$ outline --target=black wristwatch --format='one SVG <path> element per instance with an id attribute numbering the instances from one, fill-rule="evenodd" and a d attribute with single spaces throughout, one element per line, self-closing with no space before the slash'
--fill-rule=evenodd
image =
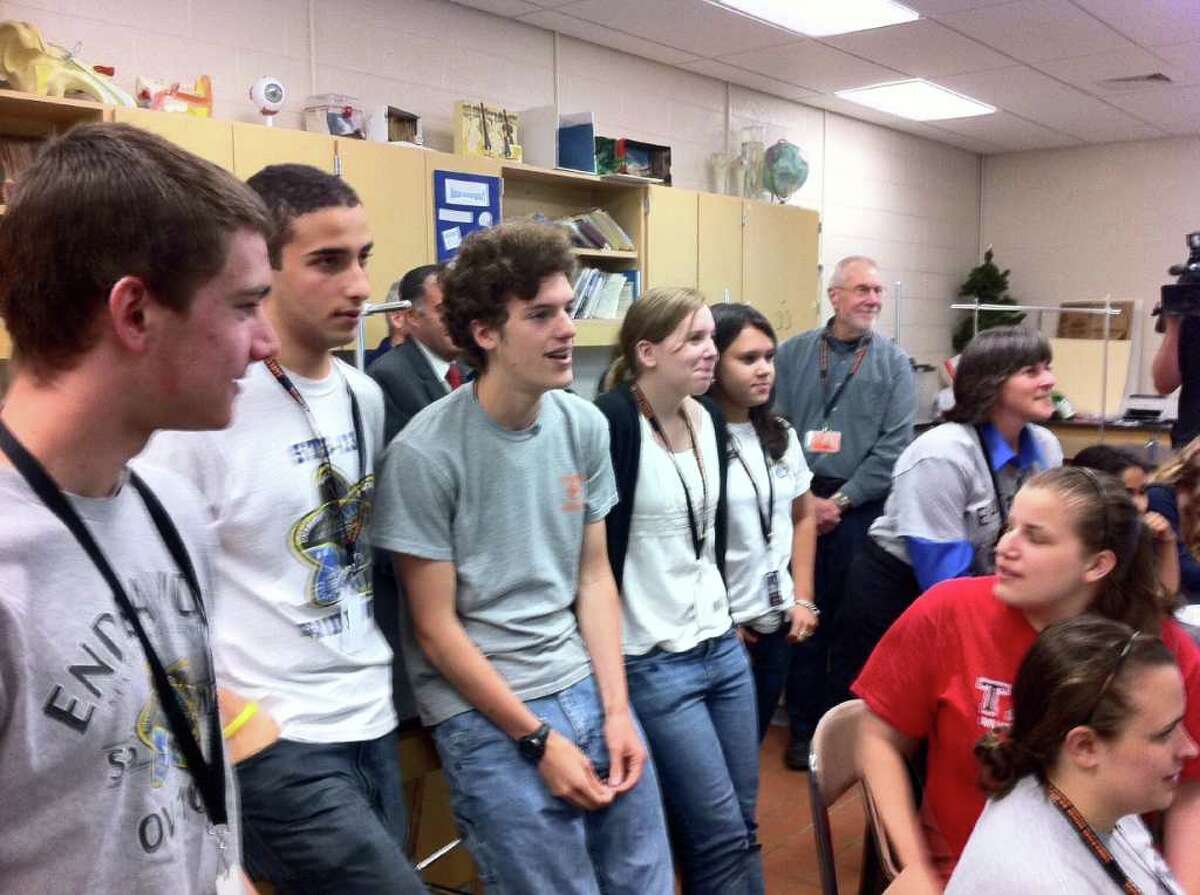
<path id="1" fill-rule="evenodd" d="M 548 723 L 543 722 L 535 731 L 517 740 L 517 744 L 520 752 L 523 756 L 536 764 L 540 761 L 544 754 L 551 729 Z"/>

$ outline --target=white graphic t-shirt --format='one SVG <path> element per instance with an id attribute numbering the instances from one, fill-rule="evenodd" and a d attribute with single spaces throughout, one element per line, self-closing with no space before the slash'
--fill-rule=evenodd
<path id="1" fill-rule="evenodd" d="M 375 381 L 338 360 L 331 374 L 317 382 L 287 373 L 310 407 L 331 458 L 338 502 L 332 506 L 329 487 L 321 485 L 323 451 L 303 411 L 260 362 L 250 369 L 235 405 L 233 425 L 222 432 L 158 432 L 136 464 L 139 469 L 159 464 L 181 473 L 195 484 L 207 500 L 219 543 L 214 604 L 214 649 L 219 684 L 261 704 L 279 724 L 284 739 L 315 743 L 364 741 L 382 736 L 397 725 L 391 698 L 391 650 L 374 621 L 370 567 L 352 568 L 343 539 L 347 535 L 365 560 L 371 556 L 368 536 L 374 484 L 373 469 L 382 447 L 383 397 Z M 363 428 L 365 469 L 359 469 L 359 452 L 347 386 L 354 390 Z"/>

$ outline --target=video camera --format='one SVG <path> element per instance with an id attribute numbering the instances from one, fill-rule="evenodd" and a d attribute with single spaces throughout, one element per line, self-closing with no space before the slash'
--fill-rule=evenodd
<path id="1" fill-rule="evenodd" d="M 1169 274 L 1178 278 L 1176 283 L 1161 286 L 1161 303 L 1155 307 L 1151 314 L 1160 317 L 1156 323 L 1156 331 L 1161 332 L 1165 329 L 1164 316 L 1181 316 L 1200 317 L 1200 232 L 1192 232 L 1186 236 L 1189 253 L 1186 263 L 1169 267 Z"/>

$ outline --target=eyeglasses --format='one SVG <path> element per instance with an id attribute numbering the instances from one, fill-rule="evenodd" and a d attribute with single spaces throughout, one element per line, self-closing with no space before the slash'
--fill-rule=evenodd
<path id="1" fill-rule="evenodd" d="M 853 292 L 857 297 L 864 298 L 873 294 L 880 298 L 886 297 L 887 291 L 886 287 L 882 285 L 873 285 L 861 284 L 850 289 L 842 286 L 832 287 L 840 291 L 848 291 Z"/>
<path id="2" fill-rule="evenodd" d="M 1085 724 L 1091 726 L 1094 717 L 1125 660 L 1130 653 L 1137 639 L 1141 633 L 1135 630 L 1123 647 L 1112 669 L 1104 681 L 1099 691 L 1097 698 L 1088 714 Z"/>

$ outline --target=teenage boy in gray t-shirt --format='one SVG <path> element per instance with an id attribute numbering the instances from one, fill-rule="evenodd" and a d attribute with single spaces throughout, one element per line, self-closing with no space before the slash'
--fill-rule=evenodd
<path id="1" fill-rule="evenodd" d="M 620 645 L 618 596 L 606 555 L 604 517 L 617 500 L 605 420 L 595 407 L 561 390 L 572 382 L 572 257 L 567 240 L 554 228 L 518 222 L 479 232 L 465 242 L 445 279 L 443 312 L 448 331 L 480 375 L 472 387 L 457 390 L 419 413 L 387 450 L 381 472 L 373 531 L 374 544 L 391 552 L 407 594 L 415 647 L 405 651 L 423 719 L 431 728 L 451 787 L 453 807 L 486 886 L 506 891 L 572 893 L 671 893 L 674 884 L 657 781 L 627 695 Z"/>

